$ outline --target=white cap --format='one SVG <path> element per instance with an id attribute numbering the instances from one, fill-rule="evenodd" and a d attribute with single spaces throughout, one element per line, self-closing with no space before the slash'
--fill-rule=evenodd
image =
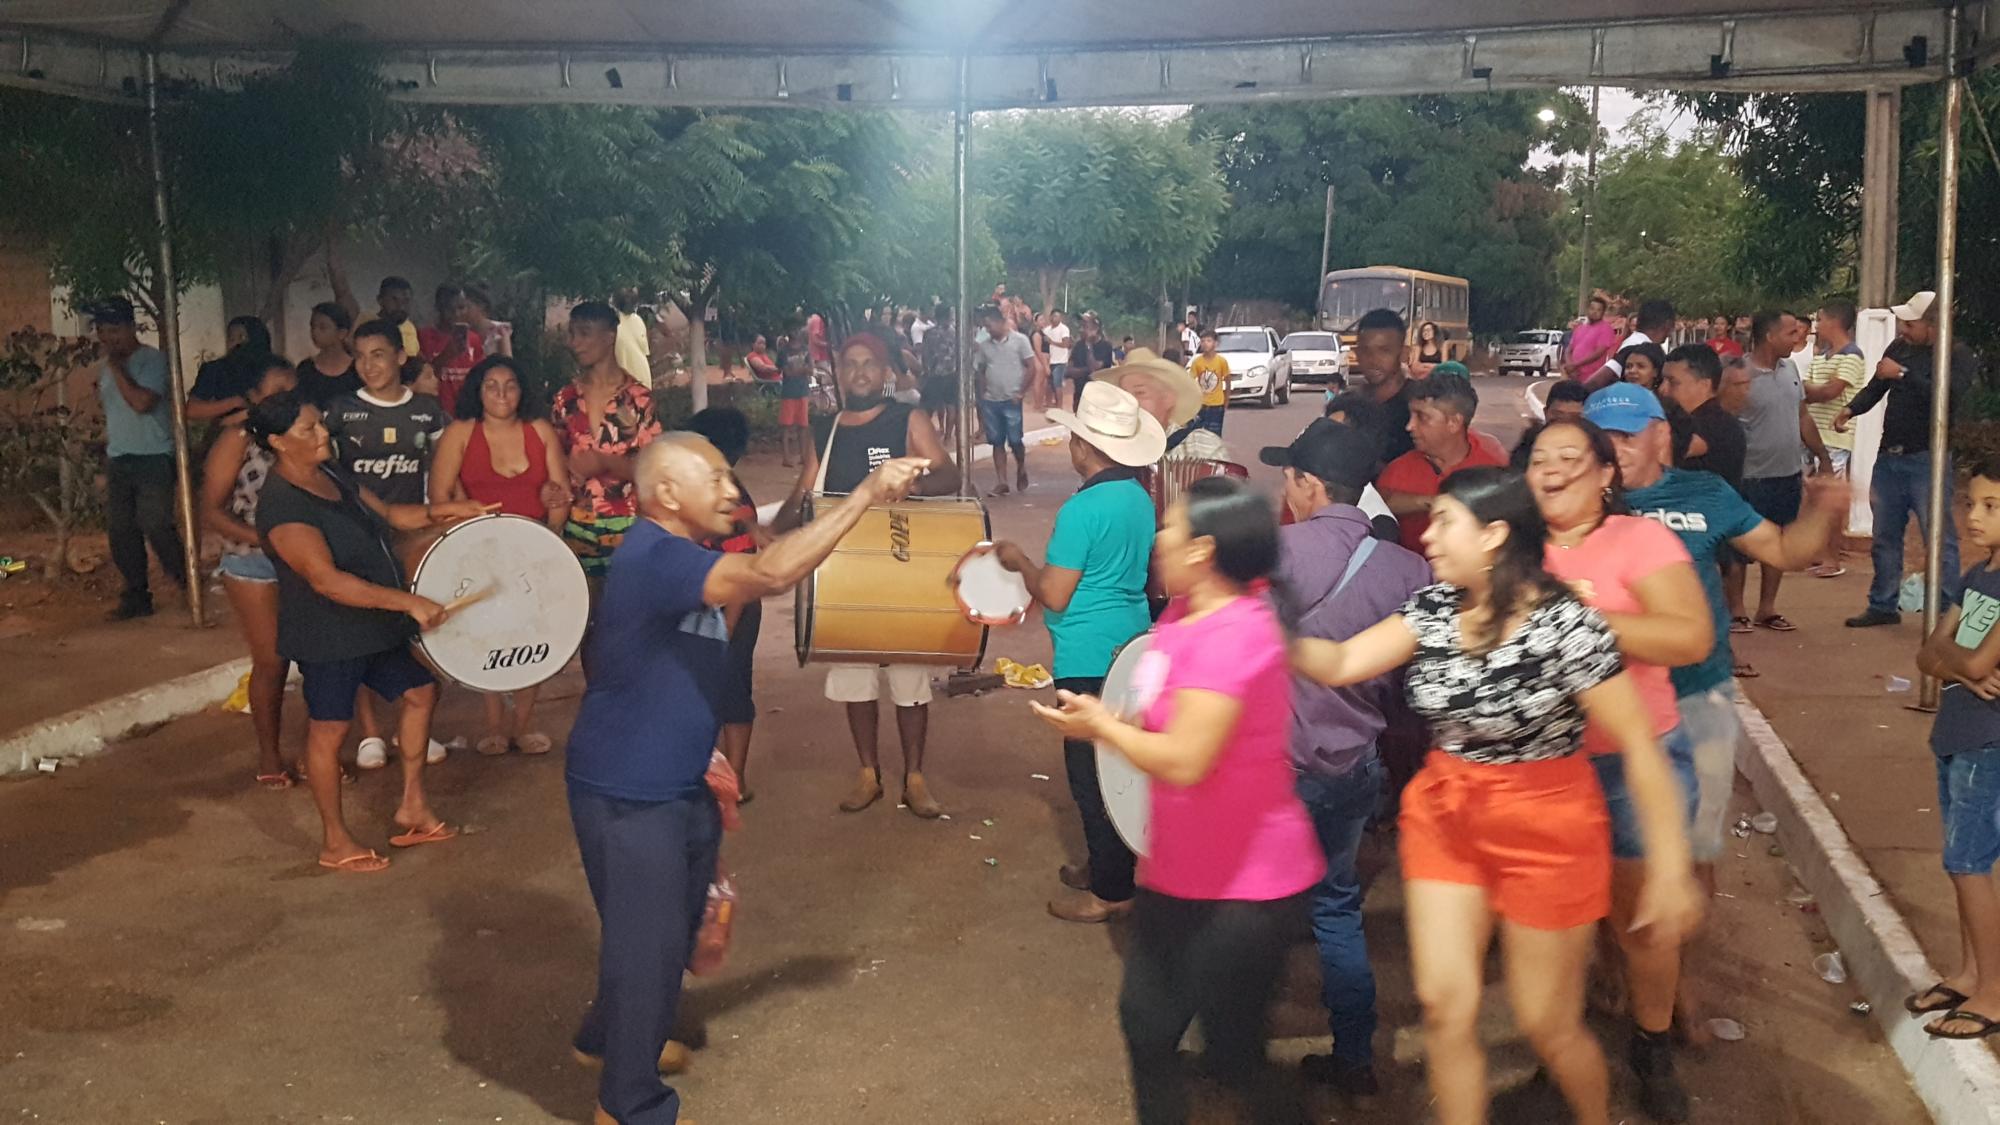
<path id="1" fill-rule="evenodd" d="M 1916 321 L 1926 319 L 1936 298 L 1934 291 L 1921 291 L 1914 294 L 1907 302 L 1891 307 L 1890 311 L 1897 320 L 1906 321 Z"/>

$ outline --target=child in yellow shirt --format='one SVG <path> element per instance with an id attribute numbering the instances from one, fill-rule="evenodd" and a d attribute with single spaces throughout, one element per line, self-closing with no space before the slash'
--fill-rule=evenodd
<path id="1" fill-rule="evenodd" d="M 1221 436 L 1231 374 L 1227 361 L 1217 354 L 1217 339 L 1212 329 L 1200 332 L 1199 352 L 1191 366 L 1192 373 L 1202 392 L 1202 403 L 1195 423 Z"/>

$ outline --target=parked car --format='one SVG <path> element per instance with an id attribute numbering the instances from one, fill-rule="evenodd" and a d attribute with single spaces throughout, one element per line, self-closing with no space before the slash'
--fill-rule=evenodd
<path id="1" fill-rule="evenodd" d="M 1329 332 L 1301 331 L 1285 336 L 1280 343 L 1277 365 L 1287 386 L 1297 383 L 1341 383 L 1346 369 L 1344 350 L 1337 335 Z"/>
<path id="2" fill-rule="evenodd" d="M 1266 326 L 1226 326 L 1216 329 L 1218 354 L 1228 362 L 1231 373 L 1229 400 L 1254 399 L 1266 407 L 1289 402 L 1291 393 L 1290 377 L 1278 365 L 1279 347 L 1277 334 Z"/>
<path id="3" fill-rule="evenodd" d="M 1497 353 L 1499 371 L 1503 375 L 1513 371 L 1544 377 L 1561 374 L 1563 349 L 1568 335 L 1561 329 L 1536 329 L 1511 333 L 1503 339 Z"/>

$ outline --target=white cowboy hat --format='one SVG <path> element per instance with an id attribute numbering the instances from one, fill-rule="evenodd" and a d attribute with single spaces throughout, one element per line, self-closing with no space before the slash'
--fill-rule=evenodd
<path id="1" fill-rule="evenodd" d="M 1190 422 L 1198 413 L 1201 407 L 1202 393 L 1192 374 L 1184 367 L 1166 360 L 1147 348 L 1136 347 L 1129 350 L 1122 363 L 1094 373 L 1092 378 L 1122 387 L 1124 378 L 1135 373 L 1143 373 L 1163 383 L 1174 392 L 1175 404 L 1168 423 L 1177 428 Z"/>
<path id="2" fill-rule="evenodd" d="M 1084 387 L 1075 413 L 1058 409 L 1049 410 L 1046 415 L 1049 421 L 1063 426 L 1119 464 L 1130 467 L 1144 467 L 1156 464 L 1165 453 L 1167 436 L 1158 420 L 1143 410 L 1131 393 L 1109 381 L 1089 383 Z"/>

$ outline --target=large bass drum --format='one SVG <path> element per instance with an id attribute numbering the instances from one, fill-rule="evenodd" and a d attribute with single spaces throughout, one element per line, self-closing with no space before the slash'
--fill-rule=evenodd
<path id="1" fill-rule="evenodd" d="M 1150 817 L 1151 779 L 1116 748 L 1100 741 L 1095 748 L 1099 785 L 1108 815 L 1121 839 L 1135 855 L 1148 855 Z M 1135 722 L 1144 706 L 1136 674 L 1150 646 L 1151 634 L 1142 634 L 1121 647 L 1107 673 L 1100 696 L 1102 704 L 1115 715 Z"/>
<path id="2" fill-rule="evenodd" d="M 983 660 L 987 627 L 967 619 L 948 581 L 964 555 L 990 538 L 990 524 L 984 506 L 974 498 L 916 498 L 870 508 L 825 561 L 796 590 L 795 640 L 799 663 L 923 664 L 973 669 Z M 811 520 L 815 504 L 831 498 L 807 496 L 803 516 Z"/>
<path id="3" fill-rule="evenodd" d="M 537 685 L 556 675 L 574 657 L 581 644 L 589 617 L 589 593 L 582 566 L 560 536 L 538 521 L 519 516 L 493 514 L 456 524 L 430 543 L 412 570 L 411 591 L 441 605 L 460 603 L 443 624 L 418 636 L 417 645 L 429 663 L 452 681 L 484 692 L 506 692 Z"/>

